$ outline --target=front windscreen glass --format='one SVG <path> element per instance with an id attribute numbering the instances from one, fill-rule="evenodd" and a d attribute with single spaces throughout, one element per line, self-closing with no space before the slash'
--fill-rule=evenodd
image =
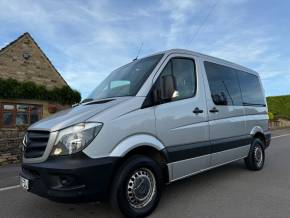
<path id="1" fill-rule="evenodd" d="M 88 97 L 85 101 L 102 99 L 107 98 L 119 97 L 128 96 L 135 96 L 138 92 L 157 64 L 160 60 L 164 54 L 160 54 L 137 60 L 132 62 L 115 70 L 102 82 L 98 85 Z"/>

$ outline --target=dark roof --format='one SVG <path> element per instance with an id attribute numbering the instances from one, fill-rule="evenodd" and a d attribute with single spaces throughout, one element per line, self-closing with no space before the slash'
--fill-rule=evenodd
<path id="1" fill-rule="evenodd" d="M 58 71 L 54 66 L 50 60 L 42 50 L 35 40 L 32 37 L 28 32 L 25 32 L 16 39 L 4 47 L 0 49 L 0 57 L 4 52 L 5 50 L 16 43 L 21 39 L 26 36 L 26 37 L 30 38 L 40 51 L 42 54 L 46 59 L 51 66 L 57 73 L 60 77 L 65 83 L 68 87 L 69 86 L 68 84 L 61 75 Z"/>

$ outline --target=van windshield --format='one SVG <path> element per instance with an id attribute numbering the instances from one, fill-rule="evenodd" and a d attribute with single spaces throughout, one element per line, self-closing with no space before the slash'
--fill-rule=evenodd
<path id="1" fill-rule="evenodd" d="M 157 64 L 160 60 L 164 54 L 159 54 L 152 56 L 148 57 L 134 61 L 117 69 L 110 73 L 108 77 L 96 87 L 88 97 L 87 99 L 83 100 L 83 102 L 100 99 L 117 97 L 130 96 L 135 96 L 138 92 L 143 84 L 149 76 Z"/>

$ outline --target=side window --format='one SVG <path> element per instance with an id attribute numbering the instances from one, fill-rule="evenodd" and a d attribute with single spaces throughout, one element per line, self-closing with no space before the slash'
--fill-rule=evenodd
<path id="1" fill-rule="evenodd" d="M 206 72 L 213 101 L 216 105 L 225 105 L 223 106 L 230 105 L 238 106 L 242 105 L 242 101 L 241 92 L 240 90 L 238 78 L 234 69 L 221 65 L 209 62 L 204 62 Z"/>
<path id="2" fill-rule="evenodd" d="M 162 87 L 162 83 L 160 78 L 161 78 L 167 75 L 173 75 L 175 81 L 176 89 L 173 94 L 171 99 L 169 100 L 174 101 L 175 101 L 192 97 L 195 95 L 196 89 L 196 76 L 195 63 L 193 59 L 181 58 L 172 58 L 167 64 L 163 70 L 157 82 L 157 86 L 159 86 L 160 92 L 165 91 L 161 89 L 166 89 L 166 87 Z"/>
<path id="3" fill-rule="evenodd" d="M 259 81 L 258 77 L 255 75 L 241 71 L 239 71 L 238 74 L 239 79 L 240 83 L 241 91 L 242 91 L 243 103 L 245 105 L 259 105 L 264 106 L 265 104 L 264 96 L 263 93 L 262 88 Z"/>

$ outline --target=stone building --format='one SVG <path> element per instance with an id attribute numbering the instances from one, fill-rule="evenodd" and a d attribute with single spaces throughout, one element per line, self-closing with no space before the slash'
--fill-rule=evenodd
<path id="1" fill-rule="evenodd" d="M 32 81 L 37 84 L 43 85 L 49 89 L 56 87 L 60 88 L 68 85 L 50 61 L 30 35 L 29 33 L 24 33 L 24 34 L 0 50 L 0 78 L 5 79 L 11 78 L 21 82 L 26 81 Z M 18 126 L 28 125 L 44 117 L 49 115 L 49 102 L 36 100 L 14 99 L 0 99 L 0 128 L 7 128 L 12 129 Z"/>
<path id="2" fill-rule="evenodd" d="M 29 33 L 24 33 L 24 34 L 0 50 L 0 79 L 6 79 L 11 78 L 20 82 L 31 81 L 37 84 L 45 86 L 48 90 L 57 87 L 69 86 L 56 69 L 48 58 L 34 40 Z M 15 146 L 23 136 L 23 130 L 33 123 L 55 111 L 50 108 L 56 105 L 51 105 L 51 102 L 41 100 L 25 99 L 0 99 L 0 166 L 3 161 L 3 155 L 11 158 L 11 153 L 17 153 L 14 155 L 18 155 L 18 146 Z M 16 160 L 16 157 L 12 157 L 11 161 Z M 16 151 L 11 150 L 12 146 Z"/>

